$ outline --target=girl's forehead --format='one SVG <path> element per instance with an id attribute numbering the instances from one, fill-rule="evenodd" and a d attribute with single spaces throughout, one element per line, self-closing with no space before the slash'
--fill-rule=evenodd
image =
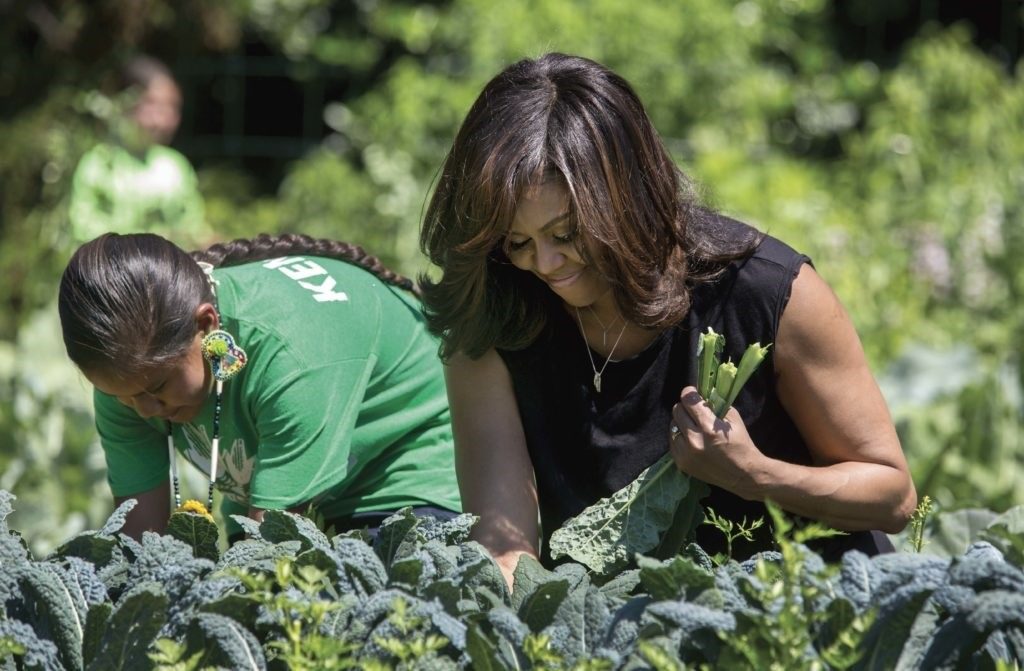
<path id="1" fill-rule="evenodd" d="M 108 395 L 126 397 L 134 396 L 147 391 L 178 372 L 181 362 L 159 366 L 154 366 L 135 372 L 130 372 L 125 370 L 109 369 L 83 371 L 83 375 L 98 390 Z"/>
<path id="2" fill-rule="evenodd" d="M 116 371 L 104 370 L 93 370 L 91 371 L 83 371 L 83 375 L 97 390 L 110 396 L 125 397 L 134 396 L 145 391 L 151 380 L 145 379 L 140 376 L 132 376 L 124 375 Z"/>

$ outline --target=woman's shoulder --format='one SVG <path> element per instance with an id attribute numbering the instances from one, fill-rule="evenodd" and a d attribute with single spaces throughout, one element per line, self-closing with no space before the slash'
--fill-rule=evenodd
<path id="1" fill-rule="evenodd" d="M 809 257 L 801 253 L 785 242 L 753 225 L 717 212 L 709 212 L 706 216 L 702 233 L 715 241 L 716 246 L 727 252 L 747 249 L 748 253 L 735 261 L 733 265 L 740 265 L 751 259 L 788 268 L 810 261 Z"/>
<path id="2" fill-rule="evenodd" d="M 814 266 L 810 258 L 780 239 L 752 225 L 720 213 L 708 213 L 702 223 L 701 235 L 709 241 L 708 245 L 724 258 L 729 259 L 717 274 L 711 274 L 710 278 L 701 278 L 695 284 L 698 293 L 717 293 L 740 286 L 755 293 L 791 283 L 804 263 Z"/>
<path id="3" fill-rule="evenodd" d="M 754 240 L 747 254 L 730 261 L 718 275 L 694 286 L 689 321 L 698 321 L 702 330 L 709 324 L 717 324 L 716 329 L 727 323 L 751 329 L 761 338 L 769 337 L 777 327 L 780 316 L 791 295 L 793 283 L 803 265 L 812 263 L 810 259 L 781 240 L 741 221 L 722 215 L 716 215 L 714 225 L 718 227 L 718 236 L 730 236 L 738 240 Z"/>

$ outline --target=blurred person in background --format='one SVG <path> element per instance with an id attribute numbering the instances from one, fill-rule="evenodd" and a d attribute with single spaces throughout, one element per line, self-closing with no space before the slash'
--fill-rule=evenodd
<path id="1" fill-rule="evenodd" d="M 130 233 L 150 232 L 162 235 L 187 248 L 198 247 L 211 242 L 212 235 L 204 219 L 203 201 L 198 189 L 196 173 L 186 157 L 168 145 L 179 127 L 182 102 L 181 90 L 167 66 L 150 56 L 139 55 L 130 59 L 121 70 L 119 79 L 120 99 L 127 99 L 127 115 L 115 117 L 110 124 L 110 138 L 89 150 L 81 159 L 73 177 L 70 205 L 71 238 L 75 246 L 106 232 Z"/>

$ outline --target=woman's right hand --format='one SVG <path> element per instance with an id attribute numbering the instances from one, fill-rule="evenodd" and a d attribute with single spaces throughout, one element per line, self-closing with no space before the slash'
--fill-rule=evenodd
<path id="1" fill-rule="evenodd" d="M 498 354 L 491 349 L 477 360 L 458 353 L 446 363 L 445 372 L 454 435 L 456 468 L 463 510 L 480 517 L 470 536 L 489 550 L 503 573 L 510 588 L 515 567 L 522 553 L 537 558 L 539 540 L 538 503 L 532 463 L 530 459 L 509 372 Z"/>

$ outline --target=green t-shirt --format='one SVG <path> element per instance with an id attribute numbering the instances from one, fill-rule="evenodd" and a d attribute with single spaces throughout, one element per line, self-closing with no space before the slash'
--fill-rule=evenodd
<path id="1" fill-rule="evenodd" d="M 150 232 L 160 234 L 187 248 L 201 245 L 212 236 L 204 217 L 204 209 L 194 169 L 184 156 L 172 148 L 154 144 L 138 155 L 112 143 L 101 143 L 88 151 L 79 161 L 73 178 L 69 213 L 72 237 L 76 243 L 83 243 L 105 232 L 129 233 Z"/>
<path id="2" fill-rule="evenodd" d="M 279 510 L 312 500 L 328 519 L 360 512 L 394 510 L 407 505 L 434 505 L 458 512 L 460 505 L 454 469 L 449 410 L 436 340 L 427 332 L 416 298 L 351 264 L 326 258 L 286 257 L 214 270 L 222 326 L 248 354 L 248 364 L 236 377 L 224 383 L 217 485 L 225 500 L 225 512 L 245 512 L 247 506 Z M 95 392 L 96 422 L 107 462 L 109 482 L 114 496 L 127 496 L 152 489 L 169 477 L 165 420 L 143 419 L 113 397 Z M 172 425 L 176 450 L 204 473 L 209 474 L 214 400 L 213 393 L 194 422 Z M 183 498 L 204 498 L 205 492 L 183 493 Z"/>

